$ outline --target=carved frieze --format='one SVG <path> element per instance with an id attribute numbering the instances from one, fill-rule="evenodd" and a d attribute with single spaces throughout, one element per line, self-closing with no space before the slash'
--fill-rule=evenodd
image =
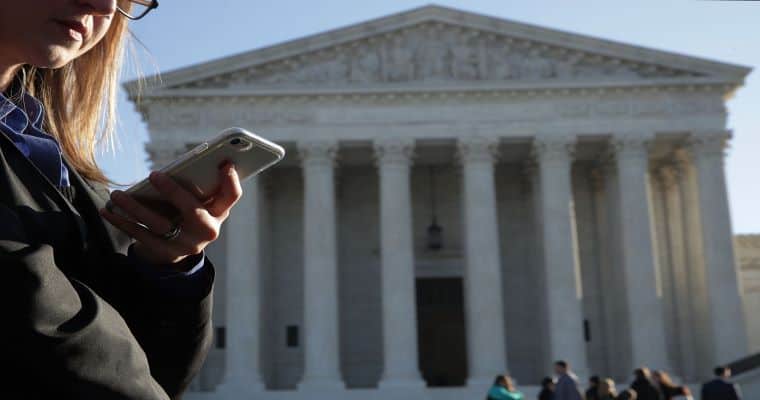
<path id="1" fill-rule="evenodd" d="M 412 27 L 273 61 L 180 86 L 187 88 L 218 88 L 224 83 L 233 86 L 300 85 L 341 85 L 425 81 L 515 81 L 609 79 L 633 79 L 690 76 L 696 76 L 692 72 L 563 48 L 539 42 L 511 37 L 443 23 L 422 23 Z"/>

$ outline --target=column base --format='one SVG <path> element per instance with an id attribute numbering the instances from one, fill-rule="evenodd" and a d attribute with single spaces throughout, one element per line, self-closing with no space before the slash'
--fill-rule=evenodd
<path id="1" fill-rule="evenodd" d="M 226 382 L 221 384 L 216 388 L 215 392 L 226 395 L 230 398 L 243 399 L 252 398 L 256 395 L 266 391 L 264 383 L 259 380 L 252 380 L 245 382 L 238 381 L 227 383 Z"/>
<path id="2" fill-rule="evenodd" d="M 334 378 L 305 378 L 300 382 L 298 383 L 297 388 L 300 391 L 341 391 L 346 389 L 345 384 L 342 380 Z"/>

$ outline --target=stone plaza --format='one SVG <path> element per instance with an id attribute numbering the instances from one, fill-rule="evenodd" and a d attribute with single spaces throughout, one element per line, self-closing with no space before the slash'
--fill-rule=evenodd
<path id="1" fill-rule="evenodd" d="M 597 373 L 626 383 L 633 368 L 643 365 L 668 370 L 684 382 L 698 382 L 709 376 L 714 365 L 747 356 L 749 349 L 734 252 L 724 170 L 724 151 L 728 141 L 726 100 L 742 85 L 749 68 L 553 30 L 437 6 L 425 7 L 165 73 L 160 84 L 145 89 L 137 106 L 152 136 L 147 148 L 153 167 L 160 167 L 225 127 L 241 126 L 286 147 L 286 160 L 244 185 L 244 195 L 208 254 L 218 267 L 215 306 L 216 343 L 188 399 L 328 399 L 481 398 L 496 374 L 509 372 L 530 396 L 541 378 L 551 373 L 551 361 L 565 358 L 582 378 Z M 136 83 L 126 85 L 135 101 Z"/>

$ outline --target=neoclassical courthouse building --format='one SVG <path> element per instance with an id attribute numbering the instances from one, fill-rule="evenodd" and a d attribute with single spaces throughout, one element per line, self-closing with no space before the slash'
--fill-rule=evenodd
<path id="1" fill-rule="evenodd" d="M 146 88 L 138 105 L 152 137 L 146 148 L 156 168 L 227 126 L 241 126 L 283 145 L 289 153 L 281 164 L 245 184 L 245 194 L 209 253 L 219 266 L 215 311 L 216 343 L 188 399 L 482 398 L 494 375 L 509 371 L 526 391 L 551 371 L 552 360 L 567 359 L 582 378 L 594 372 L 626 382 L 633 368 L 642 365 L 669 370 L 685 382 L 706 378 L 715 364 L 747 356 L 748 342 L 735 261 L 724 171 L 724 153 L 728 140 L 726 100 L 742 85 L 749 68 L 558 31 L 437 6 L 428 6 L 163 74 L 161 84 Z M 135 101 L 136 84 L 126 84 Z"/>

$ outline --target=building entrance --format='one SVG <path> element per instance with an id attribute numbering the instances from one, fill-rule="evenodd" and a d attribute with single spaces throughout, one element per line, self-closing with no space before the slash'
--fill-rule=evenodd
<path id="1" fill-rule="evenodd" d="M 416 280 L 419 362 L 422 375 L 428 386 L 464 386 L 467 375 L 467 365 L 462 278 L 421 278 Z"/>

